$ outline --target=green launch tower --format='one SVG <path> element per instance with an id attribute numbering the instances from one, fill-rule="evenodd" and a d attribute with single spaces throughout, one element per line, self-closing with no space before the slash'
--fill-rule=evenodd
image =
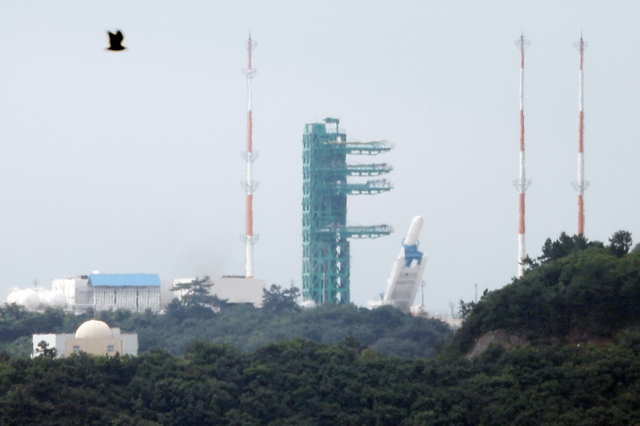
<path id="1" fill-rule="evenodd" d="M 392 167 L 384 163 L 372 164 L 349 164 L 346 160 L 348 155 L 375 155 L 390 151 L 393 147 L 386 141 L 358 142 L 347 142 L 346 135 L 339 127 L 339 120 L 334 118 L 326 118 L 323 123 L 306 124 L 303 136 L 303 295 L 306 300 L 312 300 L 319 305 L 325 303 L 350 303 L 350 247 L 349 238 L 374 238 L 391 234 L 392 228 L 388 225 L 358 226 L 347 226 L 347 195 L 376 194 L 389 191 L 391 187 L 387 179 L 378 179 L 362 181 L 352 181 L 347 178 L 378 176 L 391 171 Z"/>

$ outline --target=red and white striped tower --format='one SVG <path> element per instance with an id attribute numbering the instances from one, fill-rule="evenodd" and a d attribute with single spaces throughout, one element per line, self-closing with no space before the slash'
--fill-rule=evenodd
<path id="1" fill-rule="evenodd" d="M 589 182 L 584 180 L 584 159 L 583 146 L 584 124 L 584 90 L 583 67 L 584 51 L 587 45 L 581 36 L 580 41 L 575 43 L 575 47 L 578 49 L 580 56 L 579 81 L 579 137 L 578 160 L 578 181 L 571 184 L 578 193 L 578 234 L 584 234 L 584 203 L 583 199 L 584 191 L 589 187 Z"/>
<path id="2" fill-rule="evenodd" d="M 525 39 L 523 33 L 520 38 L 515 41 L 516 46 L 520 49 L 521 55 L 520 84 L 519 96 L 520 104 L 520 141 L 519 164 L 520 171 L 518 180 L 514 181 L 514 185 L 519 193 L 519 221 L 518 244 L 518 277 L 522 277 L 524 273 L 524 266 L 523 261 L 526 257 L 525 238 L 525 192 L 532 182 L 526 179 L 525 166 L 524 120 L 523 103 L 524 69 L 524 50 L 529 44 L 529 40 Z"/>
<path id="3" fill-rule="evenodd" d="M 248 278 L 253 278 L 253 245 L 257 242 L 258 236 L 254 236 L 253 229 L 253 192 L 258 188 L 258 183 L 253 181 L 252 168 L 252 163 L 258 157 L 258 152 L 253 152 L 252 141 L 252 88 L 251 81 L 256 72 L 252 67 L 252 50 L 257 46 L 251 39 L 251 35 L 249 35 L 248 44 L 248 69 L 243 71 L 247 77 L 248 99 L 247 145 L 247 150 L 242 154 L 246 161 L 246 182 L 242 182 L 246 192 L 246 230 L 245 239 L 246 253 L 245 276 Z"/>

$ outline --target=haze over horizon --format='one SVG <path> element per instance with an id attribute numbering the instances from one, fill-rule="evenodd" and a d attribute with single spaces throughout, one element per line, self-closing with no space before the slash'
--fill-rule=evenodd
<path id="1" fill-rule="evenodd" d="M 391 224 L 396 230 L 390 237 L 352 242 L 351 299 L 360 306 L 384 291 L 391 268 L 413 216 L 425 217 L 420 248 L 427 252 L 425 303 L 428 310 L 447 311 L 449 303 L 472 299 L 476 282 L 480 291 L 504 287 L 517 272 L 518 195 L 511 182 L 518 177 L 519 123 L 519 53 L 513 42 L 522 33 L 532 42 L 526 52 L 524 101 L 527 177 L 533 181 L 527 193 L 527 252 L 536 258 L 545 239 L 576 233 L 577 197 L 570 183 L 576 180 L 578 137 L 578 53 L 572 45 L 582 34 L 588 43 L 585 58 L 585 171 L 591 185 L 585 194 L 585 236 L 605 243 L 616 230 L 629 230 L 640 243 L 639 202 L 633 182 L 640 182 L 639 145 L 640 85 L 636 82 L 640 53 L 630 46 L 640 33 L 635 20 L 640 11 L 638 2 L 554 1 L 436 2 L 348 2 L 240 1 L 218 6 L 206 1 L 177 2 L 73 1 L 55 4 L 41 1 L 7 3 L 0 18 L 0 115 L 0 252 L 5 265 L 0 271 L 0 297 L 4 298 L 14 287 L 49 286 L 51 279 L 100 271 L 110 273 L 154 272 L 164 278 L 244 274 L 244 192 L 240 185 L 246 169 L 240 154 L 246 144 L 246 43 L 249 31 L 258 45 L 252 60 L 258 74 L 253 80 L 254 147 L 261 153 L 254 165 L 254 178 L 261 183 L 254 197 L 254 229 L 261 237 L 255 248 L 255 276 L 276 284 L 301 286 L 302 131 L 305 124 L 336 116 L 350 140 L 389 140 L 396 149 L 374 159 L 395 166 L 389 177 L 395 188 L 387 194 L 349 197 L 349 224 Z M 107 31 L 123 31 L 125 52 L 109 52 Z"/>

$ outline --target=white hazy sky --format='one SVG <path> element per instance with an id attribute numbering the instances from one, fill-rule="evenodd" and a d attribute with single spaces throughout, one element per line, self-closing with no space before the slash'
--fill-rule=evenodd
<path id="1" fill-rule="evenodd" d="M 425 216 L 420 246 L 430 255 L 425 273 L 427 309 L 446 311 L 450 302 L 472 299 L 476 282 L 480 290 L 501 288 L 516 274 L 518 195 L 511 182 L 518 176 L 519 122 L 518 108 L 519 54 L 513 42 L 522 32 L 532 41 L 526 53 L 525 99 L 527 172 L 533 183 L 527 194 L 527 248 L 536 257 L 545 238 L 576 232 L 577 196 L 570 184 L 576 178 L 578 131 L 578 54 L 573 45 L 582 31 L 589 44 L 585 57 L 585 140 L 586 178 L 592 183 L 585 196 L 587 238 L 606 241 L 616 230 L 627 229 L 640 239 L 639 182 L 640 51 L 638 47 L 640 2 L 634 1 L 252 1 L 46 1 L 3 2 L 0 26 L 0 297 L 17 287 L 48 286 L 51 279 L 99 270 L 112 273 L 155 272 L 163 278 L 244 273 L 244 194 L 239 182 L 244 180 L 244 163 L 240 155 L 246 144 L 246 40 L 250 30 L 259 45 L 254 55 L 254 147 L 261 152 L 253 171 L 261 186 L 255 195 L 256 275 L 272 283 L 301 285 L 302 132 L 304 124 L 338 116 L 350 140 L 386 139 L 395 144 L 394 152 L 371 158 L 353 157 L 357 163 L 371 160 L 393 164 L 393 191 L 383 195 L 350 197 L 348 219 L 351 224 L 391 224 L 397 231 L 391 237 L 352 242 L 351 299 L 361 306 L 383 289 L 412 216 Z M 107 30 L 123 30 L 126 52 L 107 52 Z"/>

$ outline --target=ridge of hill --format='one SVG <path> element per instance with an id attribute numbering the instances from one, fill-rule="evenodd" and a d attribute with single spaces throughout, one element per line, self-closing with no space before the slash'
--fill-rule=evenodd
<path id="1" fill-rule="evenodd" d="M 491 341 L 508 346 L 528 342 L 534 345 L 591 342 L 600 343 L 611 342 L 620 331 L 636 325 L 640 317 L 640 250 L 637 248 L 630 252 L 631 238 L 628 232 L 620 231 L 611 238 L 609 247 L 599 242 L 589 242 L 582 236 L 570 237 L 563 233 L 558 241 L 547 240 L 542 250 L 543 254 L 536 260 L 527 259 L 528 269 L 522 278 L 513 278 L 512 282 L 501 289 L 485 293 L 478 303 L 461 304 L 461 311 L 465 317 L 462 327 L 455 334 L 448 348 L 459 354 L 477 352 L 475 345 L 484 343 L 485 348 Z"/>

